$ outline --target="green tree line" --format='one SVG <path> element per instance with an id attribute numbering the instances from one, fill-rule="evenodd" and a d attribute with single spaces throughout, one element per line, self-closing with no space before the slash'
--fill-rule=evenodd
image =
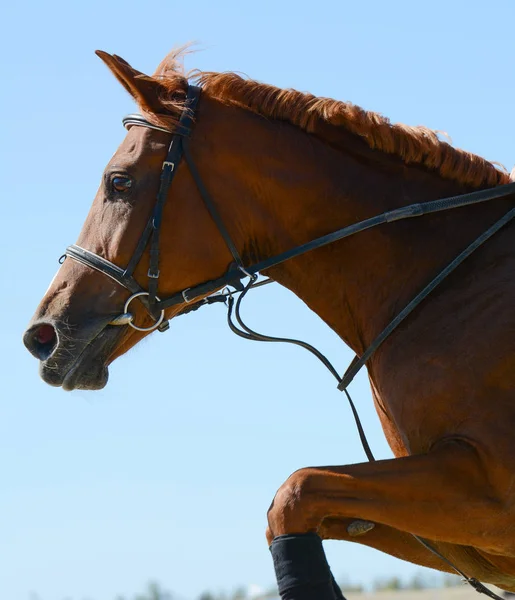
<path id="1" fill-rule="evenodd" d="M 369 585 L 355 584 L 344 581 L 338 582 L 343 593 L 358 593 L 363 592 L 367 589 L 371 589 L 376 592 L 400 590 L 417 590 L 442 587 L 452 587 L 462 585 L 462 580 L 457 576 L 447 574 L 443 575 L 420 571 L 414 574 L 411 578 L 404 580 L 398 576 L 376 579 Z M 175 595 L 170 591 L 165 589 L 157 582 L 150 582 L 144 592 L 129 596 L 119 595 L 113 600 L 183 600 L 183 598 Z M 219 592 L 205 591 L 196 600 L 249 600 L 245 587 L 239 587 L 230 592 Z M 254 595 L 253 600 L 265 600 L 279 597 L 275 587 L 256 598 Z M 44 600 L 33 592 L 30 596 L 30 600 Z M 81 600 L 93 600 L 90 598 L 81 597 Z M 74 600 L 69 597 L 62 600 Z"/>

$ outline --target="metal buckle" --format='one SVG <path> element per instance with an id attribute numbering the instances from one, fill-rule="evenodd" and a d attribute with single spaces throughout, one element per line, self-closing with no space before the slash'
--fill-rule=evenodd
<path id="1" fill-rule="evenodd" d="M 238 265 L 238 270 L 240 270 L 244 275 L 248 277 L 253 281 L 254 281 L 257 279 L 257 275 L 256 274 L 252 274 L 245 270 L 246 269 L 242 266 Z"/>
<path id="2" fill-rule="evenodd" d="M 189 303 L 191 303 L 194 299 L 195 298 L 190 299 L 189 300 L 186 294 L 192 288 L 187 288 L 181 292 L 184 302 L 188 304 Z"/>
<path id="3" fill-rule="evenodd" d="M 170 170 L 173 172 L 175 167 L 175 163 L 170 161 L 164 161 L 162 165 L 162 170 L 164 170 L 165 166 L 170 166 Z"/>
<path id="4" fill-rule="evenodd" d="M 158 270 L 156 274 L 152 273 L 150 267 L 147 274 L 148 278 L 157 279 L 158 279 L 160 274 L 160 270 Z"/>
<path id="5" fill-rule="evenodd" d="M 157 329 L 160 332 L 165 332 L 170 328 L 170 324 L 169 320 L 164 319 Z"/>

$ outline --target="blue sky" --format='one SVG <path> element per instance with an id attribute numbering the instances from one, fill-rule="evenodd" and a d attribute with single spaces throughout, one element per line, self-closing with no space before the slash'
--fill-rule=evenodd
<path id="1" fill-rule="evenodd" d="M 194 599 L 203 589 L 231 589 L 243 583 L 269 587 L 275 578 L 264 536 L 267 509 L 278 486 L 298 467 L 320 464 L 344 464 L 364 460 L 349 411 L 331 376 L 311 356 L 297 348 L 249 343 L 228 332 L 223 308 L 216 305 L 175 321 L 167 335 L 155 334 L 113 366 L 109 386 L 99 393 L 65 392 L 45 386 L 38 378 L 36 362 L 22 347 L 21 335 L 55 271 L 64 248 L 76 238 L 94 196 L 104 166 L 124 136 L 120 118 L 134 109 L 132 101 L 93 52 L 98 48 L 121 55 L 139 69 L 151 72 L 171 47 L 195 40 L 200 51 L 187 58 L 187 68 L 241 71 L 256 79 L 356 103 L 400 121 L 448 131 L 455 144 L 512 168 L 515 158 L 514 94 L 515 4 L 505 1 L 362 2 L 246 1 L 146 2 L 92 0 L 82 3 L 28 1 L 3 7 L 1 47 L 3 83 L 0 104 L 2 111 L 1 179 L 3 233 L 1 237 L 3 342 L 0 346 L 0 597 L 6 600 L 27 600 L 34 591 L 43 600 L 111 600 L 118 594 L 135 594 L 152 577 L 185 599 Z M 301 337 L 320 347 L 343 372 L 352 354 L 324 324 L 285 289 L 256 290 L 243 309 L 251 324 L 262 332 Z M 412 566 L 356 545 L 332 542 L 326 546 L 335 577 L 360 583 L 391 574 L 410 576 Z M 378 457 L 390 456 L 372 407 L 365 375 L 353 383 L 353 392 Z"/>

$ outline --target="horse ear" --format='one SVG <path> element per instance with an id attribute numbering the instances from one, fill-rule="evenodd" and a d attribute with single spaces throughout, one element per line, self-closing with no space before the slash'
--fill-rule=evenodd
<path id="1" fill-rule="evenodd" d="M 97 50 L 96 53 L 108 67 L 117 79 L 131 95 L 143 110 L 156 113 L 163 112 L 163 107 L 159 99 L 164 90 L 158 81 L 136 70 L 123 59 L 115 55 L 111 55 L 103 51 Z"/>

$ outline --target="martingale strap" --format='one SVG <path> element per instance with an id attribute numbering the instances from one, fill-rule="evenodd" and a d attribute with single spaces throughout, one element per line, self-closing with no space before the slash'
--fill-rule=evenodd
<path id="1" fill-rule="evenodd" d="M 381 345 L 400 324 L 404 321 L 423 300 L 427 298 L 436 287 L 441 283 L 476 250 L 505 225 L 515 217 L 515 208 L 513 208 L 477 238 L 437 275 L 387 326 L 373 341 L 362 355 L 355 358 L 339 383 L 337 388 L 341 391 L 345 391 L 359 371 L 366 363 Z"/>

